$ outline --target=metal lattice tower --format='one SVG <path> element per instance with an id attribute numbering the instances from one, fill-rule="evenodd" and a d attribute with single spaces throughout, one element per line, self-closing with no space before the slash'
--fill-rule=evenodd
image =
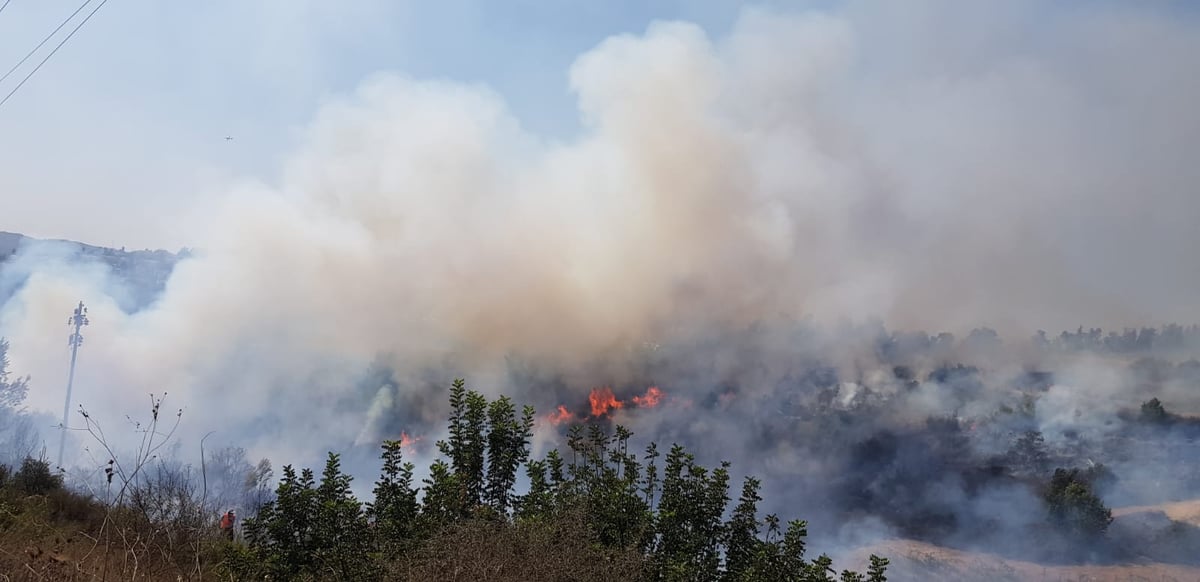
<path id="1" fill-rule="evenodd" d="M 71 360 L 64 407 L 57 466 L 62 467 L 66 433 L 68 429 L 70 403 L 78 349 L 83 342 L 83 337 L 80 332 L 81 328 L 88 325 L 87 309 L 81 300 L 72 316 L 68 320 L 67 325 L 73 327 L 73 332 L 69 337 L 69 345 L 71 349 Z"/>

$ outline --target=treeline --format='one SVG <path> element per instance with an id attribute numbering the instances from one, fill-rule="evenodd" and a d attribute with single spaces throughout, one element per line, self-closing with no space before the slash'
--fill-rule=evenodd
<path id="1" fill-rule="evenodd" d="M 1041 350 L 1087 352 L 1118 354 L 1147 354 L 1200 349 L 1200 325 L 1185 326 L 1173 323 L 1160 327 L 1125 328 L 1121 331 L 1105 331 L 1101 328 L 1078 328 L 1074 331 L 1063 331 L 1055 337 L 1039 329 L 1030 340 L 1034 347 Z M 894 361 L 920 355 L 944 355 L 960 350 L 993 349 L 1004 343 L 996 330 L 984 327 L 974 329 L 962 339 L 948 332 L 934 334 L 918 331 L 888 331 L 880 325 L 875 330 L 875 351 L 882 361 Z"/>
<path id="2" fill-rule="evenodd" d="M 807 559 L 807 522 L 758 513 L 760 482 L 751 476 L 744 481 L 736 504 L 731 507 L 729 463 L 706 469 L 679 445 L 662 455 L 653 443 L 640 454 L 630 451 L 631 433 L 619 426 L 609 435 L 596 424 L 571 428 L 565 455 L 553 449 L 542 459 L 530 460 L 533 408 L 518 409 L 507 396 L 491 401 L 457 381 L 451 387 L 448 439 L 436 443 L 441 455 L 419 486 L 414 481 L 415 465 L 404 460 L 400 441 L 383 443 L 383 467 L 370 501 L 362 502 L 351 493 L 351 478 L 342 472 L 338 455 L 330 453 L 319 480 L 311 469 L 285 468 L 274 499 L 244 524 L 245 545 L 231 545 L 223 567 L 238 579 L 397 579 L 588 580 L 886 581 L 887 560 L 873 555 L 866 573 L 835 570 L 828 555 Z M 514 488 L 522 467 L 529 482 L 528 491 L 518 494 Z"/>
<path id="3" fill-rule="evenodd" d="M 1075 332 L 1063 331 L 1055 338 L 1048 338 L 1042 330 L 1034 338 L 1035 344 L 1044 347 L 1064 350 L 1118 353 L 1141 353 L 1155 351 L 1172 351 L 1200 347 L 1200 325 L 1183 326 L 1176 324 L 1168 324 L 1161 328 L 1143 327 L 1139 329 L 1127 328 L 1120 332 L 1110 331 L 1106 333 L 1100 328 L 1092 328 L 1085 330 L 1080 326 Z"/>

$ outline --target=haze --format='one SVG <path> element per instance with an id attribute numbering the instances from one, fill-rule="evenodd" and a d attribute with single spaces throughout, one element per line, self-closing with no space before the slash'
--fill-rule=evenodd
<path id="1" fill-rule="evenodd" d="M 360 432 L 367 406 L 329 418 L 320 406 L 346 391 L 374 361 L 413 372 L 453 359 L 449 373 L 496 381 L 505 358 L 517 355 L 572 369 L 640 343 L 718 334 L 781 317 L 862 321 L 875 316 L 896 327 L 961 330 L 984 324 L 1023 339 L 1035 330 L 1200 321 L 1197 261 L 1200 167 L 1193 159 L 1200 137 L 1200 20 L 1185 3 L 906 2 L 734 6 L 729 3 L 520 4 L 501 11 L 482 1 L 439 4 L 222 2 L 193 6 L 114 1 L 0 111 L 0 229 L 122 247 L 196 247 L 198 256 L 179 265 L 158 303 L 131 314 L 121 308 L 113 278 L 94 266 L 39 259 L 28 282 L 0 309 L 0 333 L 12 342 L 13 368 L 47 381 L 31 390 L 30 405 L 50 411 L 61 407 L 63 317 L 82 298 L 94 312 L 79 398 L 121 415 L 151 392 L 166 390 L 199 417 L 249 426 L 298 402 L 313 410 L 256 437 L 258 445 L 313 450 Z M 0 54 L 15 59 L 70 8 L 59 2 L 17 2 L 0 16 Z"/>

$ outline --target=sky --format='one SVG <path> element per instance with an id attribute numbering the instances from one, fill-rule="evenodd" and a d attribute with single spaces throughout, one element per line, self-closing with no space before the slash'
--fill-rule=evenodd
<path id="1" fill-rule="evenodd" d="M 769 6 L 794 11 L 826 11 L 853 19 L 879 50 L 865 52 L 858 66 L 869 75 L 872 66 L 895 71 L 889 45 L 902 45 L 896 57 L 926 59 L 929 65 L 971 67 L 971 58 L 994 58 L 996 50 L 1011 54 L 1059 51 L 1047 29 L 1122 7 L 1120 2 L 974 2 L 971 7 L 921 0 L 888 8 L 863 2 L 696 0 L 510 2 L 361 0 L 333 3 L 310 0 L 211 0 L 201 3 L 111 0 L 0 111 L 0 230 L 121 247 L 175 248 L 197 244 L 214 199 L 226 196 L 233 182 L 250 178 L 274 182 L 284 161 L 297 148 L 302 130 L 325 102 L 350 92 L 371 75 L 383 72 L 483 84 L 497 92 L 520 123 L 537 136 L 568 139 L 580 129 L 577 105 L 568 88 L 567 70 L 577 57 L 612 35 L 643 32 L 653 20 L 682 20 L 695 23 L 715 38 L 727 33 L 745 6 Z M 74 0 L 14 0 L 0 16 L 0 67 L 6 70 L 79 4 Z M 1196 20 L 1188 2 L 1145 3 L 1137 10 L 1167 19 Z M 0 86 L 5 95 L 44 51 Z"/>
<path id="2" fill-rule="evenodd" d="M 688 19 L 719 35 L 730 29 L 742 2 L 702 0 L 508 2 L 359 0 L 333 3 L 308 0 L 209 0 L 197 3 L 162 2 L 158 0 L 110 0 L 0 111 L 0 157 L 7 161 L 0 175 L 0 230 L 120 247 L 173 249 L 195 244 L 210 202 L 227 191 L 231 182 L 249 178 L 273 181 L 283 158 L 296 148 L 298 133 L 325 101 L 350 92 L 368 76 L 381 72 L 485 84 L 501 95 L 522 125 L 543 136 L 569 137 L 578 130 L 579 117 L 568 89 L 567 70 L 574 59 L 610 35 L 642 32 L 652 20 Z M 0 61 L 6 71 L 80 4 L 75 0 L 14 0 L 0 16 Z M 0 87 L 5 94 L 74 22 Z"/>

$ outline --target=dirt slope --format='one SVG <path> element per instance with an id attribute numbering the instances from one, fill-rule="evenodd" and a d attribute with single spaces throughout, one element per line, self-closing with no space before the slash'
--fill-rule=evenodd
<path id="1" fill-rule="evenodd" d="M 1113 510 L 1114 521 L 1109 534 L 1117 539 L 1149 540 L 1148 555 L 1173 543 L 1186 545 L 1171 554 L 1195 556 L 1192 560 L 1176 560 L 1164 561 L 1147 555 L 1128 563 L 1108 565 L 1052 565 L 1005 558 L 981 551 L 969 552 L 911 540 L 887 540 L 857 549 L 834 563 L 846 565 L 863 564 L 871 553 L 886 556 L 891 560 L 888 577 L 892 582 L 1027 581 L 1054 581 L 1171 582 L 1200 581 L 1200 543 L 1193 533 L 1200 524 L 1200 499 L 1152 506 L 1125 507 Z"/>

